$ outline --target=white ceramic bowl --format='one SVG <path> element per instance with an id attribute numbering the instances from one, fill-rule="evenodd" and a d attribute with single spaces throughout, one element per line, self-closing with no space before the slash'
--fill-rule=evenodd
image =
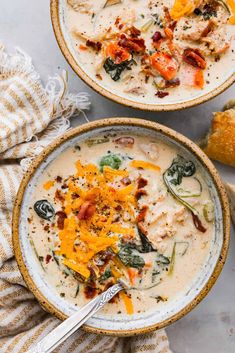
<path id="1" fill-rule="evenodd" d="M 60 48 L 66 59 L 77 75 L 96 91 L 106 97 L 114 101 L 130 107 L 146 110 L 155 111 L 172 111 L 194 106 L 207 101 L 218 95 L 231 85 L 235 80 L 235 72 L 234 67 L 230 66 L 224 67 L 224 71 L 220 80 L 214 80 L 214 82 L 203 90 L 195 90 L 195 96 L 186 98 L 182 95 L 178 98 L 172 99 L 170 95 L 166 97 L 160 102 L 156 103 L 152 102 L 146 103 L 146 100 L 140 96 L 133 96 L 133 98 L 127 98 L 125 93 L 116 90 L 115 85 L 109 86 L 105 84 L 91 75 L 84 66 L 79 57 L 73 43 L 71 36 L 67 27 L 66 14 L 66 0 L 51 0 L 51 18 L 56 38 Z"/>
<path id="2" fill-rule="evenodd" d="M 183 155 L 193 160 L 201 172 L 209 188 L 212 200 L 215 206 L 215 220 L 214 233 L 210 248 L 210 253 L 201 270 L 187 288 L 182 290 L 175 299 L 161 304 L 144 314 L 126 315 L 107 315 L 97 314 L 86 323 L 85 329 L 98 333 L 121 335 L 129 335 L 142 333 L 166 326 L 180 318 L 197 305 L 208 292 L 217 278 L 222 268 L 226 258 L 229 240 L 229 210 L 225 190 L 213 165 L 201 150 L 192 142 L 183 136 L 161 125 L 143 120 L 123 118 L 116 118 L 97 121 L 79 127 L 65 134 L 53 143 L 34 161 L 32 166 L 24 177 L 19 190 L 14 210 L 13 223 L 13 237 L 15 254 L 20 269 L 27 284 L 45 309 L 63 319 L 75 312 L 76 307 L 59 296 L 55 289 L 45 279 L 40 264 L 30 243 L 30 237 L 28 233 L 28 219 L 29 205 L 37 182 L 46 166 L 50 163 L 63 151 L 67 148 L 75 145 L 85 138 L 90 138 L 97 134 L 109 132 L 136 132 L 162 140 L 173 146 L 177 146 L 181 150 Z"/>

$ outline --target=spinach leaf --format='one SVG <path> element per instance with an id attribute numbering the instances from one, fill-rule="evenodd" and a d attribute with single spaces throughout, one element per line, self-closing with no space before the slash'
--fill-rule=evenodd
<path id="1" fill-rule="evenodd" d="M 157 256 L 156 260 L 157 264 L 168 265 L 170 264 L 170 262 L 169 258 L 165 256 L 162 254 L 158 253 Z"/>
<path id="2" fill-rule="evenodd" d="M 121 75 L 124 70 L 131 70 L 131 67 L 134 62 L 134 60 L 133 59 L 129 60 L 127 60 L 119 64 L 115 64 L 115 63 L 110 57 L 106 59 L 103 66 L 105 70 L 111 77 L 114 81 L 118 81 L 119 80 Z"/>
<path id="3" fill-rule="evenodd" d="M 145 266 L 145 262 L 143 258 L 138 255 L 135 255 L 133 252 L 134 249 L 130 246 L 126 245 L 127 246 L 122 246 L 121 250 L 119 251 L 118 256 L 124 265 L 128 267 L 132 267 L 134 268 L 141 269 Z"/>
<path id="4" fill-rule="evenodd" d="M 182 182 L 183 177 L 189 177 L 194 175 L 196 171 L 196 169 L 195 165 L 192 161 L 188 161 L 183 158 L 183 157 L 178 155 L 173 161 L 170 167 L 164 172 L 163 177 L 164 182 L 168 190 L 172 195 L 175 198 L 182 204 L 187 208 L 194 214 L 197 215 L 197 213 L 196 209 L 187 202 L 181 198 L 179 194 L 177 192 L 174 187 L 181 184 Z"/>
<path id="5" fill-rule="evenodd" d="M 109 154 L 107 155 L 102 157 L 99 163 L 100 167 L 100 169 L 103 173 L 103 168 L 104 166 L 108 166 L 112 168 L 113 169 L 119 169 L 120 166 L 122 162 L 121 157 L 115 154 Z"/>
<path id="6" fill-rule="evenodd" d="M 55 213 L 55 211 L 52 205 L 46 200 L 38 200 L 34 205 L 34 209 L 38 216 L 44 219 L 49 221 L 54 217 Z"/>
<path id="7" fill-rule="evenodd" d="M 155 283 L 158 278 L 159 280 L 158 274 L 159 276 L 162 272 L 162 270 L 170 264 L 170 259 L 162 254 L 158 253 L 157 254 L 154 264 L 154 267 L 152 273 L 152 283 Z"/>
<path id="8" fill-rule="evenodd" d="M 158 251 L 154 249 L 151 243 L 142 231 L 138 228 L 138 233 L 140 238 L 141 244 L 141 246 L 137 246 L 137 250 L 141 253 L 146 253 Z"/>
<path id="9" fill-rule="evenodd" d="M 170 183 L 176 186 L 181 184 L 183 177 L 189 177 L 195 174 L 196 170 L 195 164 L 191 161 L 187 161 L 181 156 L 179 155 L 175 158 L 174 158 L 172 163 L 165 173 Z"/>

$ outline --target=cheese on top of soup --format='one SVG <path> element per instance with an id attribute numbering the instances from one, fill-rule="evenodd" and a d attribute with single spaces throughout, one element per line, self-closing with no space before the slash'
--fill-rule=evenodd
<path id="1" fill-rule="evenodd" d="M 194 162 L 186 158 L 174 147 L 150 137 L 130 135 L 107 134 L 86 140 L 77 145 L 66 150 L 47 166 L 38 182 L 29 211 L 29 234 L 36 253 L 48 281 L 65 300 L 81 306 L 122 278 L 128 282 L 132 289 L 121 293 L 102 309 L 104 313 L 125 313 L 129 314 L 145 312 L 172 300 L 182 291 L 186 291 L 200 271 L 207 259 L 214 230 L 214 212 L 208 188 Z"/>

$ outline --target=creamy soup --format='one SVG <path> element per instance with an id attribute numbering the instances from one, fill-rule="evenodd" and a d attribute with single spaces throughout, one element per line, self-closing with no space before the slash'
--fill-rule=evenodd
<path id="1" fill-rule="evenodd" d="M 87 73 L 101 85 L 126 98 L 140 102 L 153 104 L 178 101 L 192 98 L 212 90 L 217 85 L 223 83 L 226 78 L 234 72 L 235 58 L 234 52 L 235 46 L 235 20 L 233 0 L 167 0 L 163 1 L 159 0 L 96 0 L 67 0 L 67 7 L 65 13 L 65 21 L 79 62 Z"/>
<path id="2" fill-rule="evenodd" d="M 178 150 L 159 140 L 153 140 L 149 137 L 110 134 L 90 139 L 64 151 L 59 157 L 48 165 L 39 180 L 29 210 L 29 233 L 30 239 L 47 280 L 65 300 L 81 306 L 119 280 L 124 279 L 132 289 L 121 293 L 103 309 L 103 313 L 117 313 L 128 314 L 145 312 L 174 300 L 181 291 L 186 291 L 201 270 L 208 257 L 214 229 L 214 212 L 208 188 L 199 170 L 193 162 L 185 158 Z"/>

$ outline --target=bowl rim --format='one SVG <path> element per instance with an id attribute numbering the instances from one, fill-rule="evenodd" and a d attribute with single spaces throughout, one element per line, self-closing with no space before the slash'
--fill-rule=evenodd
<path id="1" fill-rule="evenodd" d="M 17 263 L 21 273 L 27 285 L 44 309 L 62 320 L 67 319 L 66 315 L 48 301 L 36 286 L 32 279 L 24 262 L 21 250 L 20 243 L 19 227 L 22 202 L 25 190 L 31 178 L 46 157 L 63 143 L 77 136 L 98 128 L 103 128 L 113 126 L 130 126 L 147 128 L 162 134 L 173 141 L 177 141 L 184 147 L 188 149 L 201 163 L 210 175 L 218 193 L 222 209 L 223 229 L 223 242 L 219 258 L 216 264 L 213 272 L 207 282 L 193 300 L 178 312 L 172 316 L 158 323 L 140 329 L 126 330 L 111 330 L 92 327 L 84 324 L 83 329 L 92 333 L 119 336 L 130 336 L 150 332 L 154 330 L 163 328 L 178 320 L 193 309 L 208 293 L 217 279 L 225 263 L 228 251 L 230 235 L 230 216 L 228 200 L 225 188 L 215 167 L 209 159 L 197 145 L 186 137 L 171 129 L 160 124 L 146 120 L 134 118 L 123 118 L 108 118 L 101 120 L 97 120 L 77 127 L 65 133 L 46 147 L 42 153 L 33 160 L 29 168 L 24 175 L 17 194 L 13 210 L 12 228 L 13 230 L 13 247 Z"/>
<path id="2" fill-rule="evenodd" d="M 87 84 L 94 90 L 98 93 L 111 100 L 114 102 L 119 103 L 125 106 L 142 110 L 151 111 L 174 111 L 196 106 L 210 100 L 218 95 L 224 91 L 232 85 L 235 81 L 235 71 L 222 83 L 207 93 L 199 97 L 183 102 L 177 103 L 161 104 L 149 104 L 138 102 L 122 97 L 121 97 L 107 89 L 102 87 L 82 69 L 69 49 L 61 27 L 59 10 L 60 11 L 60 0 L 50 0 L 50 7 L 51 19 L 52 25 L 56 39 L 60 49 L 68 63 L 76 74 Z"/>

